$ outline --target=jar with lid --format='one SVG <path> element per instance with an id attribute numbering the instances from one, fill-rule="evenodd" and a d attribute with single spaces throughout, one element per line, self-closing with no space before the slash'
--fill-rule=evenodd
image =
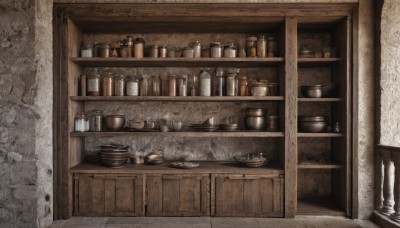
<path id="1" fill-rule="evenodd" d="M 266 57 L 266 41 L 264 36 L 262 35 L 260 35 L 257 40 L 257 57 Z"/>
<path id="2" fill-rule="evenodd" d="M 139 82 L 136 78 L 132 77 L 130 77 L 126 84 L 126 95 L 129 96 L 138 96 L 139 94 Z"/>
<path id="3" fill-rule="evenodd" d="M 89 114 L 89 131 L 96 132 L 102 131 L 102 119 L 103 121 L 102 111 L 100 110 L 92 110 Z"/>
<path id="4" fill-rule="evenodd" d="M 257 55 L 257 38 L 253 36 L 249 36 L 248 38 L 247 36 L 246 43 L 246 48 L 247 56 L 250 57 L 256 57 Z"/>
<path id="5" fill-rule="evenodd" d="M 84 58 L 89 58 L 93 57 L 93 46 L 89 41 L 85 41 L 82 45 L 81 50 L 81 57 Z"/>
<path id="6" fill-rule="evenodd" d="M 96 73 L 94 74 L 89 76 L 87 80 L 87 95 L 90 96 L 100 96 L 100 75 Z"/>
<path id="7" fill-rule="evenodd" d="M 185 77 L 181 77 L 177 78 L 177 84 L 178 96 L 186 96 L 187 94 L 187 82 Z"/>
<path id="8" fill-rule="evenodd" d="M 266 96 L 268 92 L 268 89 L 267 84 L 266 84 L 262 82 L 253 82 L 251 85 L 251 96 Z"/>
<path id="9" fill-rule="evenodd" d="M 148 75 L 143 75 L 140 81 L 140 87 L 139 92 L 140 90 L 140 96 L 149 96 L 149 79 Z"/>
<path id="10" fill-rule="evenodd" d="M 149 57 L 156 58 L 160 57 L 158 55 L 158 45 L 152 45 L 151 47 L 150 45 L 149 56 Z"/>
<path id="11" fill-rule="evenodd" d="M 226 80 L 226 95 L 229 96 L 234 96 L 237 94 L 235 93 L 236 87 L 236 73 L 228 73 Z"/>
<path id="12" fill-rule="evenodd" d="M 74 128 L 76 132 L 85 132 L 89 130 L 89 123 L 87 118 L 85 114 L 84 113 L 80 113 L 76 115 L 74 121 Z"/>
<path id="13" fill-rule="evenodd" d="M 99 43 L 95 45 L 97 48 L 97 57 L 103 58 L 107 58 L 110 57 L 110 44 L 108 43 Z"/>
<path id="14" fill-rule="evenodd" d="M 196 58 L 200 58 L 201 56 L 201 43 L 199 41 L 195 41 L 192 45 L 194 51 L 193 53 L 193 57 Z"/>
<path id="15" fill-rule="evenodd" d="M 277 56 L 277 52 L 278 48 L 277 43 L 275 39 L 275 37 L 271 36 L 267 38 L 267 57 L 273 57 Z"/>
<path id="16" fill-rule="evenodd" d="M 199 94 L 199 89 L 198 91 L 199 83 L 199 79 L 197 74 L 190 74 L 188 78 L 188 84 L 190 91 L 189 90 L 190 96 L 198 96 Z"/>
<path id="17" fill-rule="evenodd" d="M 137 58 L 143 58 L 144 54 L 144 47 L 145 43 L 143 39 L 141 38 L 136 38 L 133 43 L 134 43 L 134 57 Z"/>
<path id="18" fill-rule="evenodd" d="M 210 54 L 211 58 L 221 58 L 222 56 L 222 46 L 220 42 L 214 42 L 210 43 Z"/>
<path id="19" fill-rule="evenodd" d="M 267 119 L 267 131 L 274 132 L 280 131 L 279 130 L 279 117 L 277 116 L 268 116 Z"/>
<path id="20" fill-rule="evenodd" d="M 191 47 L 185 47 L 183 51 L 183 57 L 188 58 L 193 58 L 194 56 L 194 49 Z"/>
<path id="21" fill-rule="evenodd" d="M 214 86 L 213 95 L 216 96 L 225 96 L 226 94 L 226 87 L 225 83 L 226 83 L 225 73 L 223 69 L 221 68 L 217 68 L 215 74 Z"/>
<path id="22" fill-rule="evenodd" d="M 323 49 L 323 58 L 331 58 L 332 56 L 331 48 L 330 47 L 326 47 L 324 48 Z"/>
<path id="23" fill-rule="evenodd" d="M 153 96 L 160 96 L 161 94 L 161 81 L 159 75 L 155 75 L 153 76 L 152 76 L 150 80 L 151 94 Z"/>
<path id="24" fill-rule="evenodd" d="M 200 96 L 211 96 L 211 75 L 207 72 L 208 71 L 202 70 L 199 77 L 200 79 Z"/>
<path id="25" fill-rule="evenodd" d="M 113 96 L 114 94 L 114 82 L 115 84 L 114 76 L 109 71 L 103 78 L 103 96 Z"/>
<path id="26" fill-rule="evenodd" d="M 234 43 L 229 43 L 229 45 L 224 48 L 224 57 L 227 58 L 236 58 L 236 49 Z"/>
<path id="27" fill-rule="evenodd" d="M 248 81 L 247 76 L 240 76 L 239 79 L 239 96 L 248 96 Z"/>
<path id="28" fill-rule="evenodd" d="M 279 94 L 279 90 L 278 83 L 274 83 L 270 82 L 268 86 L 269 88 L 269 90 L 268 95 L 271 96 L 278 96 Z"/>
<path id="29" fill-rule="evenodd" d="M 168 78 L 168 95 L 171 96 L 176 96 L 177 92 L 177 88 L 176 77 L 177 79 L 176 75 L 170 75 Z"/>
<path id="30" fill-rule="evenodd" d="M 125 86 L 125 79 L 123 75 L 118 75 L 120 76 L 115 77 L 115 84 L 114 82 L 115 87 L 114 92 L 115 92 L 115 96 L 124 96 Z"/>
<path id="31" fill-rule="evenodd" d="M 167 56 L 167 47 L 163 46 L 160 46 L 159 49 L 159 57 L 162 58 L 166 58 Z"/>

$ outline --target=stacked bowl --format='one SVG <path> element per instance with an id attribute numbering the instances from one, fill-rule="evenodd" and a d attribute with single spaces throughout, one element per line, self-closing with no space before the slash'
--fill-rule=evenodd
<path id="1" fill-rule="evenodd" d="M 128 151 L 129 146 L 117 144 L 111 144 L 109 145 L 103 145 L 101 146 L 101 150 L 99 152 L 99 156 L 101 163 L 112 168 L 122 168 L 127 161 L 129 156 L 129 149 Z"/>

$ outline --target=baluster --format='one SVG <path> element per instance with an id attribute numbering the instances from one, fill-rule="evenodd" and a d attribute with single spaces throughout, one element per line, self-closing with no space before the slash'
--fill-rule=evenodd
<path id="1" fill-rule="evenodd" d="M 392 218 L 392 219 L 398 222 L 400 222 L 400 155 L 398 154 L 392 154 L 392 158 L 394 163 L 395 170 L 394 181 L 394 210 L 395 212 L 389 216 Z"/>
<path id="2" fill-rule="evenodd" d="M 384 168 L 384 173 L 383 194 L 383 198 L 384 198 L 383 202 L 383 206 L 381 210 L 380 211 L 382 214 L 389 215 L 394 212 L 393 207 L 394 202 L 393 195 L 393 190 L 394 172 L 394 168 L 393 163 L 391 159 L 391 154 L 388 152 L 383 152 L 382 150 L 381 155 L 383 160 Z"/>
<path id="3" fill-rule="evenodd" d="M 383 206 L 383 169 L 384 169 L 382 157 L 380 155 L 380 151 L 377 151 L 376 156 L 375 165 L 376 169 L 375 176 L 375 198 L 374 196 L 375 201 L 374 205 L 376 210 L 381 210 Z"/>

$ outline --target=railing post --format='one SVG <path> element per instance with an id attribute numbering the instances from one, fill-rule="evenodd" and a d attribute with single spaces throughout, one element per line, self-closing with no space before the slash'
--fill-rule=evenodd
<path id="1" fill-rule="evenodd" d="M 392 155 L 392 159 L 394 163 L 395 170 L 394 181 L 394 210 L 395 212 L 389 216 L 397 222 L 400 222 L 400 155 L 396 153 L 393 153 Z"/>
<path id="2" fill-rule="evenodd" d="M 393 207 L 394 202 L 393 191 L 394 172 L 394 168 L 393 163 L 391 159 L 391 152 L 381 151 L 381 156 L 383 160 L 384 168 L 384 173 L 383 194 L 383 206 L 380 210 L 381 213 L 386 215 L 390 215 L 394 212 Z"/>
<path id="3" fill-rule="evenodd" d="M 374 203 L 376 211 L 377 210 L 381 210 L 383 206 L 383 170 L 384 166 L 383 165 L 383 161 L 379 150 L 377 150 L 375 164 L 376 169 L 375 174 L 375 203 Z"/>

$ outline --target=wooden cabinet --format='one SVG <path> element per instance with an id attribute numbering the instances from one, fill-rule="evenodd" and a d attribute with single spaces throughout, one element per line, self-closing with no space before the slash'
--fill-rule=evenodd
<path id="1" fill-rule="evenodd" d="M 103 174 L 76 174 L 74 177 L 74 215 L 81 216 L 139 216 L 143 215 L 143 175 L 135 175 L 123 174 L 119 175 Z"/>
<path id="2" fill-rule="evenodd" d="M 210 178 L 208 174 L 153 174 L 149 175 L 146 175 L 146 215 L 151 216 L 203 216 L 210 215 Z"/>
<path id="3" fill-rule="evenodd" d="M 262 175 L 251 175 L 229 174 L 217 174 L 215 177 L 215 216 L 243 216 L 266 217 L 283 217 L 283 178 L 278 176 Z"/>

